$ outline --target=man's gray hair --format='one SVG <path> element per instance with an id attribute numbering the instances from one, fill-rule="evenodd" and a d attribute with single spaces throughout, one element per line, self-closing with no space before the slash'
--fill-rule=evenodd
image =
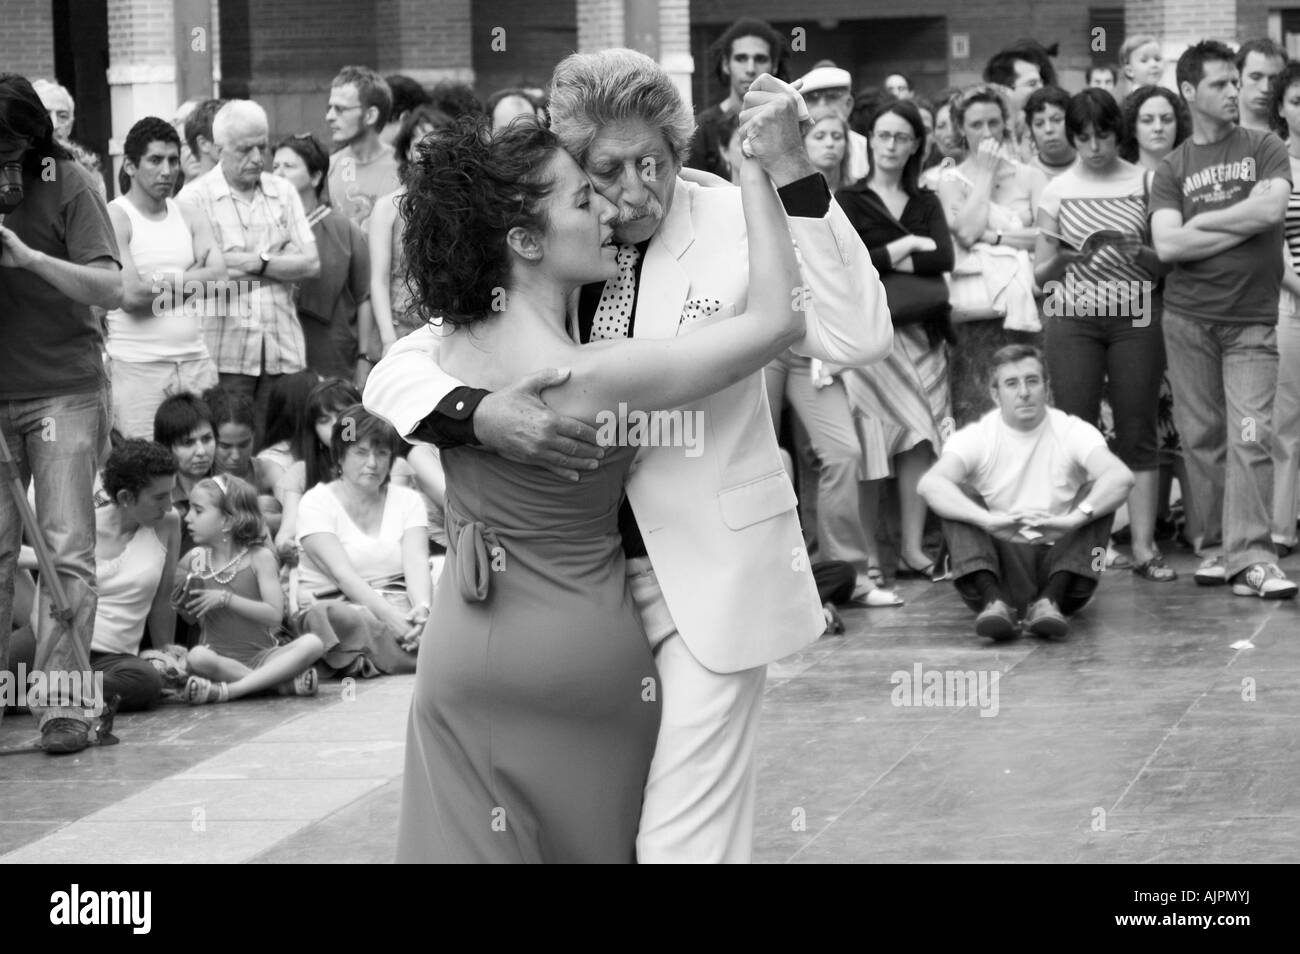
<path id="1" fill-rule="evenodd" d="M 70 120 L 75 119 L 75 100 L 68 89 L 55 81 L 39 78 L 31 84 L 38 97 L 42 100 L 43 105 L 47 94 L 51 93 L 62 96 L 67 101 Z"/>
<path id="2" fill-rule="evenodd" d="M 565 58 L 556 68 L 552 78 L 549 108 L 553 130 L 565 148 L 580 164 L 584 164 L 592 143 L 606 125 L 626 120 L 639 120 L 661 131 L 674 158 L 680 163 L 686 162 L 695 125 L 694 118 L 668 74 L 651 58 L 634 50 L 618 48 L 592 53 L 576 53 Z"/>
<path id="3" fill-rule="evenodd" d="M 252 126 L 259 126 L 264 129 L 269 128 L 267 114 L 261 106 L 250 100 L 235 99 L 225 104 L 218 111 L 212 121 L 212 139 L 215 144 L 223 147 L 228 145 L 228 138 L 235 127 L 244 128 Z"/>

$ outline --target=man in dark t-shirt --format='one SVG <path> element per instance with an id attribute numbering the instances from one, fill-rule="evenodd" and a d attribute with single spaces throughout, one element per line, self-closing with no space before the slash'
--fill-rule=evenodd
<path id="1" fill-rule="evenodd" d="M 90 307 L 119 308 L 122 294 L 118 249 L 106 206 L 91 177 L 53 138 L 53 126 L 29 81 L 12 73 L 0 76 L 0 165 L 5 189 L 0 193 L 0 361 L 0 423 L 23 484 L 34 480 L 38 521 L 74 614 L 71 635 L 66 638 L 52 616 L 46 582 L 42 584 L 37 631 L 37 661 L 45 660 L 28 696 L 47 752 L 75 752 L 87 746 L 87 710 L 96 703 L 92 681 L 74 662 L 73 638 L 89 649 L 96 612 L 93 483 L 108 424 L 102 336 Z M 15 499 L 0 491 L 0 672 L 6 667 L 12 622 L 15 571 L 21 537 L 21 522 Z"/>
<path id="2" fill-rule="evenodd" d="M 1176 77 L 1193 119 L 1193 135 L 1163 160 L 1151 188 L 1152 235 L 1159 258 L 1174 265 L 1166 281 L 1163 319 L 1176 422 L 1187 453 L 1190 502 L 1200 516 L 1205 535 L 1195 543 L 1204 562 L 1194 577 L 1202 586 L 1232 582 L 1235 595 L 1294 598 L 1298 587 L 1280 571 L 1270 533 L 1273 471 L 1271 457 L 1273 397 L 1277 381 L 1278 359 L 1276 329 L 1282 273 L 1283 222 L 1291 188 L 1288 154 L 1279 137 L 1238 126 L 1240 80 L 1232 51 L 1224 44 L 1206 40 L 1186 50 L 1179 59 Z"/>
<path id="3" fill-rule="evenodd" d="M 765 22 L 749 19 L 741 19 L 732 24 L 710 48 L 717 78 L 728 87 L 729 94 L 725 100 L 699 113 L 686 165 L 731 180 L 731 171 L 726 155 L 728 143 L 737 125 L 743 99 L 754 79 L 765 72 L 785 80 L 785 38 Z"/>

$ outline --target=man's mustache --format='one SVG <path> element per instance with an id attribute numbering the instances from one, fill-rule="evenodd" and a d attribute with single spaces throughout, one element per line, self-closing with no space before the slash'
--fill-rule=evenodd
<path id="1" fill-rule="evenodd" d="M 611 224 L 616 227 L 650 217 L 659 218 L 663 213 L 663 208 L 660 202 L 652 197 L 642 205 L 634 207 L 630 207 L 620 204 L 618 214 Z"/>

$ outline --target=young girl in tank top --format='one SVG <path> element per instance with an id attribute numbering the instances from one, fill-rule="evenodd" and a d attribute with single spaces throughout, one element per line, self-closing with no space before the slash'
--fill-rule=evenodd
<path id="1" fill-rule="evenodd" d="M 282 625 L 283 601 L 276 558 L 264 542 L 264 530 L 255 488 L 238 478 L 223 474 L 200 481 L 192 490 L 186 521 L 196 546 L 181 559 L 173 601 L 182 617 L 201 623 L 201 642 L 188 652 L 188 665 L 192 674 L 183 697 L 192 704 L 223 702 L 275 688 L 282 694 L 313 695 L 318 690 L 314 664 L 328 648 L 316 634 L 306 633 L 286 645 L 279 645 L 274 635 Z"/>

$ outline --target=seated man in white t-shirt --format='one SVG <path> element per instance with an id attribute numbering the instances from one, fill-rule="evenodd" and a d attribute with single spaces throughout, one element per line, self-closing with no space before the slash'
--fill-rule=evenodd
<path id="1" fill-rule="evenodd" d="M 1068 631 L 1066 617 L 1084 606 L 1092 596 L 1102 570 L 1114 511 L 1124 502 L 1135 481 L 1131 472 L 1107 447 L 1101 433 L 1084 421 L 1048 406 L 1045 364 L 1038 348 L 1013 344 L 994 353 L 990 389 L 998 408 L 953 434 L 937 463 L 923 477 L 917 490 L 941 519 L 951 555 L 954 583 L 967 605 L 977 612 L 976 633 L 997 640 L 1012 638 L 1017 632 L 1015 612 L 1024 615 L 1024 627 L 1034 635 L 1061 637 Z"/>

